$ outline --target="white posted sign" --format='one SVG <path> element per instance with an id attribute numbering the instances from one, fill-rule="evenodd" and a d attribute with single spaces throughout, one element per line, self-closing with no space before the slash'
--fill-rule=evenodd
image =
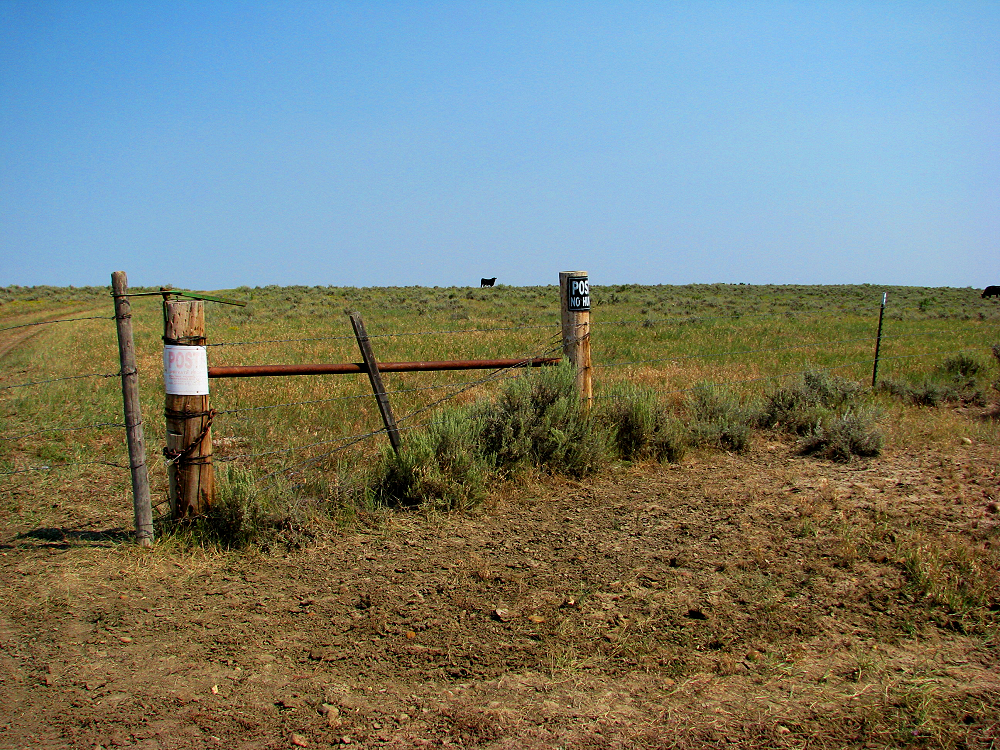
<path id="1" fill-rule="evenodd" d="M 172 395 L 209 395 L 208 378 L 207 351 L 205 346 L 191 346 L 167 345 L 163 348 L 165 393 Z"/>

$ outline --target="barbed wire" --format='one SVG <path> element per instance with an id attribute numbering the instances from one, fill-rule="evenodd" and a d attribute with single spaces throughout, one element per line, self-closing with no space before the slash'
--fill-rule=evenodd
<path id="1" fill-rule="evenodd" d="M 342 436 L 334 439 L 314 442 L 299 446 L 268 451 L 224 457 L 219 457 L 219 461 L 262 457 L 284 453 L 296 452 L 319 446 L 347 440 L 353 443 L 386 432 L 384 427 L 377 430 L 347 437 Z M 489 377 L 477 380 L 467 384 L 460 390 L 421 408 L 410 414 L 396 420 L 397 425 L 443 402 L 456 397 L 462 393 L 475 387 L 496 379 L 496 373 L 503 373 L 524 365 L 531 361 L 530 357 L 522 360 L 520 364 L 493 371 Z M 324 455 L 331 455 L 341 449 L 339 448 Z M 364 398 L 371 398 L 371 394 L 366 394 Z"/>
<path id="2" fill-rule="evenodd" d="M 500 375 L 525 366 L 535 357 L 544 357 L 554 349 L 550 349 L 540 354 L 522 359 L 519 364 L 497 369 L 491 372 L 489 376 L 473 382 L 467 385 L 457 392 L 444 397 L 420 408 L 403 417 L 396 420 L 396 427 L 398 431 L 404 431 L 418 429 L 425 425 L 417 424 L 406 426 L 399 426 L 404 422 L 432 409 L 445 402 L 457 397 L 462 393 L 480 385 L 496 380 Z M 339 439 L 347 441 L 333 449 L 317 456 L 312 456 L 298 463 L 278 469 L 262 478 L 266 479 L 325 459 L 364 440 L 387 432 L 387 428 L 383 427 L 364 434 Z M 338 441 L 322 441 L 291 449 L 285 449 L 270 453 L 291 452 L 301 450 Z M 270 454 L 251 454 L 243 457 L 252 457 Z"/>
<path id="3" fill-rule="evenodd" d="M 455 334 L 484 333 L 523 330 L 548 329 L 559 325 L 559 322 L 541 325 L 469 329 L 420 331 L 377 334 L 369 334 L 369 338 L 391 338 L 411 336 L 448 335 Z M 335 336 L 312 337 L 243 341 L 221 342 L 206 344 L 207 347 L 239 346 L 278 343 L 293 343 L 315 341 L 348 340 L 355 341 L 356 337 L 352 335 L 339 335 Z"/>
<path id="4" fill-rule="evenodd" d="M 114 320 L 116 316 L 91 316 L 84 317 L 43 321 L 17 325 L 0 328 L 0 332 L 29 327 L 61 323 L 81 321 L 92 320 Z"/>
<path id="5" fill-rule="evenodd" d="M 693 386 L 665 391 L 657 391 L 662 395 L 670 395 L 695 391 L 699 386 L 708 385 L 714 386 L 747 384 L 771 380 L 776 380 L 818 372 L 830 372 L 836 370 L 862 366 L 869 367 L 874 364 L 874 360 L 870 358 L 855 360 L 839 364 L 820 367 L 812 367 L 800 370 L 737 380 L 715 381 L 703 381 Z M 879 356 L 879 363 L 887 360 L 942 356 L 979 350 L 975 346 L 961 349 L 943 352 L 930 352 L 919 354 L 888 356 Z M 607 394 L 595 394 L 594 399 L 618 399 L 626 397 Z"/>
<path id="6" fill-rule="evenodd" d="M 214 456 L 212 460 L 220 462 L 230 462 L 243 459 L 257 458 L 287 453 L 292 453 L 319 446 L 346 441 L 358 442 L 385 431 L 385 427 L 368 432 L 350 436 L 340 436 L 329 440 L 317 441 L 303 445 L 266 451 L 228 456 Z"/>
<path id="7" fill-rule="evenodd" d="M 217 415 L 225 415 L 287 407 L 325 403 L 347 400 L 355 400 L 372 398 L 371 392 L 352 395 L 327 398 L 277 404 L 217 411 Z M 460 387 L 470 381 L 461 381 L 457 383 L 447 383 L 431 385 L 418 388 L 398 389 L 385 392 L 390 396 L 400 394 L 413 393 L 431 390 L 436 390 Z"/>
<path id="8" fill-rule="evenodd" d="M 59 427 L 45 428 L 31 432 L 10 436 L 4 436 L 0 435 L 0 440 L 5 441 L 14 441 L 41 434 L 56 432 L 64 432 L 81 431 L 90 429 L 111 428 L 124 428 L 127 426 L 123 423 L 97 423 L 89 425 L 72 427 Z"/>
<path id="9" fill-rule="evenodd" d="M 806 344 L 756 349 L 734 350 L 693 354 L 687 354 L 653 359 L 606 363 L 594 364 L 593 368 L 605 368 L 646 364 L 661 362 L 673 362 L 690 359 L 733 356 L 817 348 L 823 346 L 866 342 L 874 343 L 874 338 L 868 336 L 846 339 L 817 341 Z M 883 342 L 889 341 L 896 342 L 914 337 L 928 335 L 954 335 L 953 331 L 942 330 L 931 332 L 919 332 L 912 334 L 901 334 L 885 335 L 881 337 Z"/>
<path id="10" fill-rule="evenodd" d="M 597 364 L 591 366 L 595 368 L 605 368 L 662 362 L 673 362 L 687 359 L 720 357 L 794 350 L 801 349 L 807 349 L 834 344 L 855 343 L 862 341 L 871 341 L 869 337 L 864 338 L 848 339 L 836 341 L 824 341 L 801 345 L 756 349 L 738 350 L 685 355 L 653 359 Z"/>
<path id="11" fill-rule="evenodd" d="M 768 319 L 773 318 L 812 315 L 840 316 L 846 313 L 874 315 L 877 305 L 872 311 L 867 308 L 839 308 L 835 310 L 788 310 L 754 313 L 747 313 L 736 311 L 724 314 L 714 315 L 700 315 L 691 314 L 684 316 L 661 318 L 648 318 L 611 321 L 591 320 L 591 326 L 638 325 L 646 327 L 654 325 L 671 324 L 688 324 L 700 322 L 723 321 L 731 322 L 744 321 L 749 318 L 759 318 Z"/>
<path id="12" fill-rule="evenodd" d="M 982 348 L 989 349 L 984 346 L 982 347 L 967 347 L 960 349 L 941 352 L 930 352 L 902 355 L 893 355 L 889 356 L 879 355 L 879 362 L 890 360 L 943 356 L 968 352 L 978 351 Z M 873 360 L 868 361 L 873 362 Z"/>
<path id="13" fill-rule="evenodd" d="M 0 471 L 0 475 L 8 476 L 12 475 L 37 471 L 48 471 L 59 468 L 63 468 L 76 466 L 101 465 L 129 470 L 130 466 L 126 464 L 122 464 L 106 461 L 85 461 L 81 462 L 70 462 L 32 467 L 9 471 L 6 470 Z"/>
<path id="14" fill-rule="evenodd" d="M 116 373 L 106 374 L 96 373 L 62 377 L 5 386 L 0 386 L 0 390 L 6 390 L 29 387 L 64 381 L 93 378 L 116 378 L 122 376 L 120 371 Z"/>
<path id="15" fill-rule="evenodd" d="M 406 416 L 397 420 L 397 423 L 406 421 L 443 403 L 452 399 L 473 388 L 486 383 L 495 381 L 502 374 L 523 367 L 531 361 L 534 357 L 527 357 L 517 364 L 495 370 L 490 373 L 487 377 L 475 382 L 473 382 L 455 393 L 451 394 L 418 409 Z M 544 357 L 560 349 L 561 345 L 557 347 L 551 347 L 540 354 L 535 355 L 535 357 Z"/>
<path id="16" fill-rule="evenodd" d="M 819 368 L 815 367 L 784 373 L 767 375 L 739 380 L 713 381 L 701 381 L 693 386 L 663 391 L 656 391 L 661 395 L 671 395 L 691 392 L 705 386 L 717 386 L 747 384 L 760 382 L 768 380 L 778 380 L 808 373 L 825 372 L 863 365 L 868 366 L 872 364 L 872 360 L 858 360 Z M 593 399 L 610 400 L 616 400 L 627 397 L 608 394 L 595 394 Z"/>

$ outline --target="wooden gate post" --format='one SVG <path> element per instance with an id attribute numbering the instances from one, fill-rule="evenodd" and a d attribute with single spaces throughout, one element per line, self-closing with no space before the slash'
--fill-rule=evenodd
<path id="1" fill-rule="evenodd" d="M 127 290 L 128 284 L 125 272 L 112 272 L 112 293 L 114 301 L 119 346 L 124 414 L 133 492 L 134 520 L 137 540 L 142 547 L 151 546 L 154 536 L 151 500 L 146 461 L 146 452 L 139 396 L 138 375 L 131 321 L 131 308 Z"/>
<path id="2" fill-rule="evenodd" d="M 209 405 L 204 309 L 204 302 L 200 300 L 178 301 L 169 299 L 169 291 L 164 291 L 164 354 L 166 438 L 164 453 L 167 459 L 172 515 L 176 519 L 202 515 L 214 502 L 214 474 L 212 454 L 211 424 L 214 414 Z"/>
<path id="3" fill-rule="evenodd" d="M 590 330 L 590 302 L 589 281 L 586 271 L 560 272 L 560 288 L 563 350 L 564 354 L 577 370 L 576 383 L 585 408 L 590 408 L 592 401 L 592 380 Z"/>

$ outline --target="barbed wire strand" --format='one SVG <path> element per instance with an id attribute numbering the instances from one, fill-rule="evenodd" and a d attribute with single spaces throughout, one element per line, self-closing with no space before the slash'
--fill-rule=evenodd
<path id="1" fill-rule="evenodd" d="M 328 458 L 337 453 L 365 440 L 388 432 L 387 428 L 383 427 L 365 434 L 356 436 L 334 449 L 319 455 L 311 457 L 295 464 L 278 469 L 262 477 L 262 481 L 278 475 L 300 469 Z M 407 426 L 400 426 L 397 420 L 397 432 L 405 432 L 412 431 L 426 426 L 429 422 L 420 423 Z M 273 482 L 265 485 L 260 489 L 267 489 L 277 484 L 277 479 Z M 415 412 L 407 417 L 415 416 Z"/>
<path id="2" fill-rule="evenodd" d="M 369 338 L 391 338 L 411 336 L 420 336 L 475 333 L 501 332 L 523 330 L 548 329 L 559 325 L 559 322 L 541 325 L 505 327 L 474 329 L 441 330 L 404 332 L 380 334 L 369 334 Z M 255 340 L 247 341 L 220 342 L 207 344 L 206 347 L 241 346 L 276 343 L 290 343 L 314 341 L 348 340 L 356 342 L 356 337 L 352 335 L 338 335 L 334 336 Z"/>
<path id="3" fill-rule="evenodd" d="M 698 322 L 723 321 L 739 321 L 756 318 L 761 319 L 767 318 L 790 317 L 811 315 L 834 316 L 841 316 L 845 313 L 851 313 L 862 317 L 870 315 L 874 318 L 878 309 L 878 304 L 873 308 L 840 308 L 833 310 L 788 310 L 753 313 L 732 312 L 718 315 L 702 315 L 690 314 L 684 317 L 646 318 L 639 320 L 634 319 L 615 321 L 591 321 L 591 326 L 637 324 L 642 326 L 665 324 L 688 324 Z"/>
<path id="4" fill-rule="evenodd" d="M 712 352 L 699 354 L 683 355 L 655 359 L 593 364 L 593 368 L 605 368 L 664 362 L 674 362 L 689 359 L 731 356 L 815 348 L 821 346 L 843 343 L 855 343 L 861 341 L 871 341 L 867 338 L 862 339 L 850 339 L 835 341 L 814 342 L 809 344 L 759 349 L 736 350 L 720 352 Z"/>
<path id="5" fill-rule="evenodd" d="M 404 426 L 400 429 L 399 425 L 410 419 L 460 395 L 464 392 L 495 379 L 498 375 L 518 368 L 522 368 L 531 361 L 534 357 L 526 357 L 517 364 L 495 370 L 488 376 L 466 386 L 459 391 L 437 400 L 403 417 L 396 420 L 397 428 L 402 430 L 415 429 L 423 425 Z M 311 457 L 301 462 L 278 469 L 262 478 L 266 479 L 325 459 L 347 448 L 364 440 L 386 432 L 386 427 L 368 433 L 348 438 L 349 441 L 332 450 L 320 455 Z M 286 449 L 278 452 L 289 452 L 301 450 L 322 444 L 337 441 L 323 441 L 292 449 Z M 537 356 L 544 356 L 555 349 L 550 349 Z"/>
<path id="6" fill-rule="evenodd" d="M 823 372 L 830 372 L 835 370 L 861 366 L 867 367 L 873 365 L 873 359 L 868 358 L 824 367 L 812 367 L 807 369 L 738 380 L 716 381 L 703 382 L 687 388 L 664 391 L 656 391 L 661 395 L 671 395 L 694 391 L 701 385 L 720 386 L 725 385 L 754 383 L 769 380 L 778 380 L 808 373 Z M 972 351 L 978 351 L 976 347 L 944 352 L 931 352 L 920 354 L 891 356 L 893 357 L 880 356 L 878 361 L 882 362 L 886 360 L 941 356 Z M 595 394 L 594 399 L 618 399 L 626 397 L 613 396 L 609 394 Z"/>
<path id="7" fill-rule="evenodd" d="M 9 471 L 0 471 L 0 475 L 6 476 L 37 471 L 49 471 L 54 469 L 77 466 L 98 465 L 103 465 L 128 470 L 132 467 L 128 465 L 105 461 L 85 461 L 83 462 L 69 462 L 58 464 L 54 464 Z"/>
<path id="8" fill-rule="evenodd" d="M 50 383 L 91 378 L 117 378 L 121 376 L 120 372 L 109 374 L 97 373 L 62 377 L 5 386 L 0 386 L 0 390 L 8 390 L 49 384 Z"/>
<path id="9" fill-rule="evenodd" d="M 90 320 L 114 320 L 116 316 L 92 316 L 85 317 L 44 321 L 17 325 L 0 328 L 0 332 L 36 326 Z"/>
<path id="10" fill-rule="evenodd" d="M 237 414 L 246 412 L 304 405 L 309 405 L 346 400 L 352 400 L 367 399 L 372 397 L 371 392 L 347 396 L 332 397 L 325 399 L 319 399 L 260 406 L 217 411 L 217 415 Z M 470 381 L 459 381 L 461 382 L 439 384 L 417 388 L 401 389 L 386 391 L 387 395 L 392 395 L 460 387 Z"/>
<path id="11" fill-rule="evenodd" d="M 72 427 L 59 427 L 45 428 L 31 432 L 10 436 L 4 436 L 0 435 L 0 440 L 5 441 L 14 441 L 41 434 L 56 432 L 65 432 L 80 431 L 92 429 L 109 428 L 117 428 L 121 429 L 127 426 L 123 423 L 96 423 L 88 425 Z"/>
<path id="12" fill-rule="evenodd" d="M 232 460 L 248 458 L 253 458 L 284 453 L 296 452 L 321 445 L 326 445 L 346 440 L 356 442 L 379 434 L 386 431 L 384 427 L 374 431 L 346 437 L 342 436 L 331 440 L 318 441 L 299 446 L 271 451 L 243 454 L 217 459 L 221 460 Z M 397 425 L 402 422 L 444 401 L 449 400 L 472 388 L 490 381 L 496 377 L 494 376 L 481 379 L 468 384 L 460 391 L 445 397 L 402 418 L 397 420 Z M 532 360 L 530 356 L 516 365 L 494 371 L 494 373 L 502 373 L 520 367 Z M 371 394 L 367 394 L 365 398 L 372 398 Z M 330 452 L 330 454 L 337 452 L 340 448 Z M 288 468 L 295 468 L 295 464 Z"/>
<path id="13" fill-rule="evenodd" d="M 852 343 L 870 342 L 874 339 L 868 337 L 825 341 L 818 341 L 807 344 L 757 349 L 736 350 L 695 354 L 687 354 L 655 359 L 594 364 L 593 368 L 606 368 L 665 362 L 676 362 L 689 359 L 734 356 L 815 348 L 832 345 Z M 907 336 L 887 336 L 883 335 L 882 341 L 899 341 Z M 941 334 L 954 332 L 940 331 Z"/>

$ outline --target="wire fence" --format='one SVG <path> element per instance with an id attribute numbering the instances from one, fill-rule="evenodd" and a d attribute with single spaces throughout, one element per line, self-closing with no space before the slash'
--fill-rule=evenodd
<path id="1" fill-rule="evenodd" d="M 845 306 L 834 311 L 788 310 L 757 313 L 687 314 L 592 321 L 596 377 L 595 399 L 616 398 L 606 384 L 637 379 L 663 397 L 682 395 L 702 382 L 739 388 L 798 377 L 808 372 L 850 372 L 860 379 L 874 364 L 876 307 Z M 221 463 L 259 464 L 266 479 L 322 463 L 360 445 L 370 455 L 387 429 L 375 426 L 377 414 L 363 379 L 320 379 L 307 386 L 295 377 L 296 385 L 243 382 L 212 386 L 218 421 L 213 430 L 219 446 L 215 459 Z M 125 423 L 107 415 L 115 406 L 116 392 L 102 386 L 121 377 L 120 371 L 39 373 L 27 380 L 0 384 L 0 404 L 5 416 L 0 437 L 0 477 L 87 467 L 104 467 L 126 471 L 131 469 L 124 453 L 124 434 L 112 444 L 103 439 L 95 450 L 87 433 L 125 431 Z M 418 430 L 446 406 L 495 392 L 498 384 L 527 375 L 527 368 L 500 368 L 477 378 L 448 373 L 396 377 L 386 395 L 404 411 L 397 421 L 403 431 Z M 950 328 L 931 320 L 932 329 L 910 321 L 883 332 L 881 362 L 886 365 L 988 352 L 990 342 L 969 346 L 971 314 Z M 519 345 L 535 352 L 523 362 L 560 351 L 558 321 L 426 329 L 372 334 L 370 338 L 390 343 L 420 338 L 429 339 L 515 335 Z M 221 354 L 244 346 L 296 352 L 299 344 L 354 344 L 355 336 L 330 331 L 328 335 L 241 338 L 207 344 Z M 145 414 L 161 412 L 158 377 L 152 375 L 159 351 L 144 352 Z M 114 321 L 114 315 L 59 318 L 0 327 L 0 335 L 34 327 L 71 327 L 93 321 Z M 162 420 L 148 417 L 150 465 L 163 476 L 166 464 L 156 446 L 164 442 Z M 102 357 L 113 360 L 115 353 L 113 325 L 106 327 Z M 814 322 L 819 331 L 852 330 L 848 336 L 817 335 L 802 341 Z M 0 383 L 23 370 L 0 368 Z M 147 348 L 158 320 L 147 321 Z M 89 411 L 76 405 L 90 400 L 96 403 Z M 946 346 L 932 346 L 935 338 L 946 338 Z M 854 315 L 848 326 L 841 323 L 845 315 Z M 760 336 L 757 344 L 745 336 Z M 462 346 L 449 340 L 447 348 Z"/>

